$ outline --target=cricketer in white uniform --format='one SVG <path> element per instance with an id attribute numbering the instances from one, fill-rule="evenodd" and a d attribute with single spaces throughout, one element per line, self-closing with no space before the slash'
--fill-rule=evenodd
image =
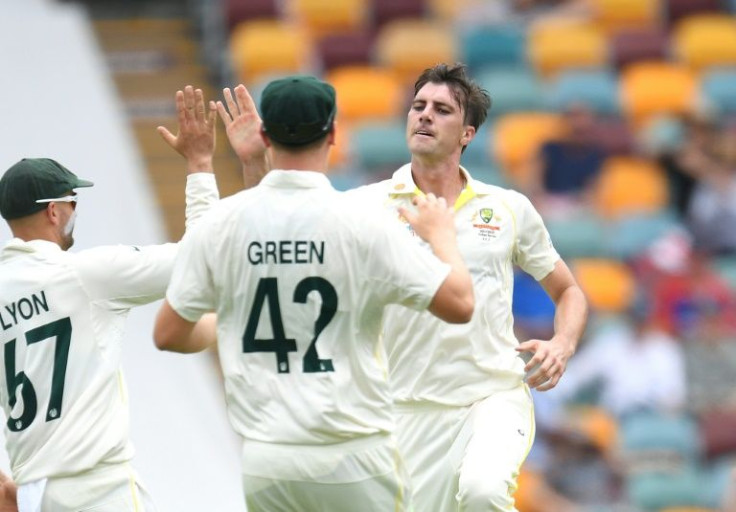
<path id="1" fill-rule="evenodd" d="M 179 244 L 143 246 L 104 246 L 76 252 L 67 251 L 71 244 L 77 197 L 75 188 L 93 186 L 51 159 L 22 159 L 5 172 L 0 181 L 0 211 L 16 237 L 6 243 L 0 253 L 0 402 L 6 415 L 5 436 L 14 480 L 19 485 L 18 502 L 21 512 L 56 512 L 90 510 L 97 512 L 150 511 L 154 508 L 129 463 L 134 454 L 129 438 L 129 408 L 120 361 L 125 320 L 131 308 L 163 298 Z M 186 186 L 186 225 L 187 229 L 219 198 L 211 166 L 210 171 L 189 174 Z M 44 226 L 44 239 L 21 239 L 30 223 Z"/>
<path id="2" fill-rule="evenodd" d="M 467 511 L 515 511 L 513 495 L 519 470 L 532 444 L 535 432 L 532 400 L 525 379 L 525 371 L 541 363 L 542 374 L 530 377 L 530 385 L 547 390 L 556 383 L 582 332 L 586 316 L 585 301 L 569 270 L 556 252 L 542 220 L 528 199 L 518 192 L 476 181 L 459 164 L 461 148 L 469 143 L 490 106 L 486 93 L 467 79 L 463 66 L 438 65 L 424 72 L 415 85 L 415 95 L 408 118 L 407 137 L 413 161 L 397 170 L 390 179 L 349 192 L 373 203 L 384 204 L 390 213 L 399 207 L 410 208 L 412 199 L 432 190 L 443 197 L 454 197 L 455 223 L 460 250 L 473 278 L 476 307 L 471 323 L 453 326 L 422 312 L 391 305 L 386 309 L 383 333 L 397 413 L 397 437 L 412 480 L 415 507 L 418 512 Z M 514 264 L 541 282 L 558 306 L 555 328 L 559 339 L 551 341 L 530 340 L 520 345 L 513 331 L 512 300 Z M 518 354 L 521 348 L 537 354 L 527 365 Z"/>
<path id="3" fill-rule="evenodd" d="M 387 372 L 379 339 L 383 309 L 390 302 L 418 310 L 429 309 L 451 321 L 468 321 L 473 307 L 457 309 L 473 297 L 469 277 L 455 244 L 451 209 L 432 198 L 423 202 L 424 220 L 441 221 L 452 236 L 430 242 L 437 257 L 422 249 L 376 205 L 364 205 L 334 190 L 325 175 L 329 147 L 334 141 L 335 92 L 331 86 L 311 77 L 291 77 L 269 83 L 262 95 L 263 135 L 271 146 L 274 166 L 298 170 L 272 170 L 256 187 L 220 201 L 184 242 L 153 336 L 160 348 L 176 350 L 175 336 L 167 333 L 175 324 L 194 324 L 206 311 L 217 310 L 217 339 L 231 424 L 243 440 L 243 486 L 249 512 L 402 511 L 410 508 L 410 497 L 402 465 L 392 436 L 394 421 Z M 457 286 L 463 274 L 462 301 L 449 301 L 448 288 Z"/>

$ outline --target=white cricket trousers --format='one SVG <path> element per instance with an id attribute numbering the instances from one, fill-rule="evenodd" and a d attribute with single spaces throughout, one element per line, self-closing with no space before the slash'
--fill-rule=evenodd
<path id="1" fill-rule="evenodd" d="M 313 446 L 277 445 L 247 441 L 243 444 L 243 483 L 248 512 L 411 512 L 411 494 L 408 485 L 408 477 L 393 437 L 380 435 L 329 445 Z"/>
<path id="2" fill-rule="evenodd" d="M 127 462 L 118 464 L 102 465 L 83 473 L 67 477 L 46 479 L 45 485 L 30 485 L 42 492 L 42 496 L 29 496 L 28 504 L 34 501 L 40 503 L 40 512 L 155 512 L 156 510 L 152 500 L 135 472 Z M 21 508 L 20 512 L 39 512 L 39 508 L 25 510 Z"/>
<path id="3" fill-rule="evenodd" d="M 526 383 L 512 389 L 496 392 L 492 395 L 467 407 L 450 407 L 428 404 L 415 405 L 401 404 L 397 406 L 397 435 L 400 449 L 410 475 L 415 512 L 515 512 L 513 494 L 516 489 L 519 470 L 533 443 L 535 428 L 532 398 Z"/>

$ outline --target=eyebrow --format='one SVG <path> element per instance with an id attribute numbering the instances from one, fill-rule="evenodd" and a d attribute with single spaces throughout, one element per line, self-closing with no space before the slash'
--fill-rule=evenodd
<path id="1" fill-rule="evenodd" d="M 441 107 L 447 108 L 452 110 L 456 110 L 457 107 L 455 105 L 441 101 L 434 101 L 433 103 L 438 106 Z M 424 104 L 428 103 L 428 101 L 424 99 L 416 99 L 412 102 L 412 106 L 419 103 Z"/>

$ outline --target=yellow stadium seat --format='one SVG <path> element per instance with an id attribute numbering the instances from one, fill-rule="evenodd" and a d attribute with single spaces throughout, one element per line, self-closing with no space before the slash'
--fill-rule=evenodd
<path id="1" fill-rule="evenodd" d="M 359 121 L 369 121 L 393 118 L 403 112 L 403 93 L 408 93 L 391 70 L 370 66 L 355 65 L 335 68 L 326 75 L 326 80 L 335 87 L 337 95 L 338 118 L 350 122 Z"/>
<path id="2" fill-rule="evenodd" d="M 633 302 L 635 295 L 635 282 L 632 272 L 626 265 L 619 261 L 603 259 L 578 259 L 573 262 L 573 271 L 593 310 L 605 313 L 620 313 L 626 310 Z"/>
<path id="3" fill-rule="evenodd" d="M 327 34 L 336 33 L 342 33 L 358 29 L 364 25 L 367 21 L 368 6 L 366 0 L 290 0 L 288 5 L 290 13 L 298 23 L 303 24 L 313 37 L 317 38 Z"/>
<path id="4" fill-rule="evenodd" d="M 605 30 L 610 33 L 622 29 L 655 27 L 659 22 L 662 0 L 591 0 L 595 21 Z"/>
<path id="5" fill-rule="evenodd" d="M 662 210 L 668 203 L 668 184 L 666 175 L 660 167 L 650 160 L 632 157 L 615 156 L 610 158 L 604 163 L 599 180 L 596 185 L 595 198 L 596 207 L 601 215 L 608 218 L 620 218 L 629 214 L 653 213 Z"/>
<path id="6" fill-rule="evenodd" d="M 711 14 L 687 17 L 678 22 L 673 32 L 673 43 L 676 55 L 683 62 L 696 71 L 715 66 L 736 66 L 736 17 L 725 15 Z"/>
<path id="7" fill-rule="evenodd" d="M 544 477 L 536 471 L 528 469 L 522 467 L 517 482 L 517 490 L 513 493 L 515 508 L 520 512 L 543 512 L 544 508 L 543 495 L 540 488 L 544 487 Z"/>
<path id="8" fill-rule="evenodd" d="M 379 64 L 394 70 L 403 83 L 412 83 L 423 70 L 441 62 L 450 63 L 455 62 L 457 55 L 457 46 L 454 32 L 444 24 L 426 20 L 416 19 L 398 19 L 388 23 L 380 29 L 375 42 L 376 54 Z"/>
<path id="9" fill-rule="evenodd" d="M 625 115 L 636 124 L 646 120 L 652 115 L 665 114 L 671 114 L 678 115 L 692 112 L 697 98 L 698 86 L 695 75 L 685 66 L 666 62 L 654 61 L 649 61 L 632 64 L 621 73 L 620 85 L 621 102 Z"/>
<path id="10" fill-rule="evenodd" d="M 598 68 L 607 66 L 608 54 L 608 48 L 607 37 L 601 28 L 593 24 L 567 20 L 550 20 L 538 23 L 531 27 L 529 35 L 528 46 L 529 58 L 536 71 L 543 76 L 550 76 L 562 69 L 577 68 Z"/>
<path id="11" fill-rule="evenodd" d="M 306 33 L 298 27 L 278 20 L 257 20 L 240 23 L 234 30 L 230 39 L 230 50 L 235 71 L 243 81 L 252 82 L 263 76 L 286 73 L 295 73 L 307 69 L 310 61 L 313 57 L 313 45 Z"/>
<path id="12" fill-rule="evenodd" d="M 458 14 L 462 12 L 466 5 L 471 3 L 471 0 L 429 0 L 429 4 L 430 12 L 433 18 L 439 20 L 452 20 L 456 18 Z"/>
<path id="13" fill-rule="evenodd" d="M 558 114 L 542 112 L 519 112 L 505 115 L 499 118 L 494 127 L 492 138 L 493 155 L 500 164 L 508 179 L 515 184 L 523 188 L 529 184 L 529 165 L 531 161 L 537 154 L 542 144 L 547 141 L 561 136 L 564 132 L 564 124 L 562 119 Z"/>

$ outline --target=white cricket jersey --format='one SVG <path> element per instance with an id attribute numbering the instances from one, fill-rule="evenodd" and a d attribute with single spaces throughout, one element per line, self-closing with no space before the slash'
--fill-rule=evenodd
<path id="1" fill-rule="evenodd" d="M 324 175 L 316 172 L 275 170 L 266 175 L 259 186 L 222 200 L 183 242 L 166 299 L 183 318 L 195 322 L 204 312 L 216 310 L 218 317 L 218 348 L 224 376 L 230 422 L 243 438 L 260 442 L 310 445 L 331 443 L 393 431 L 390 393 L 379 338 L 383 308 L 386 303 L 398 303 L 417 309 L 426 309 L 450 268 L 418 245 L 376 205 L 364 205 L 333 189 Z"/>
<path id="2" fill-rule="evenodd" d="M 475 298 L 475 310 L 471 322 L 464 324 L 447 324 L 427 312 L 410 311 L 399 306 L 390 306 L 385 313 L 383 341 L 388 354 L 392 388 L 397 402 L 425 402 L 456 406 L 468 405 L 500 389 L 509 389 L 521 383 L 524 364 L 514 349 L 518 344 L 513 331 L 512 300 L 514 263 L 538 280 L 548 275 L 559 258 L 541 218 L 526 197 L 517 192 L 473 180 L 465 169 L 461 168 L 467 180 L 467 185 L 455 204 L 456 216 L 455 222 L 460 251 L 473 279 Z M 347 192 L 373 203 L 382 203 L 393 213 L 400 205 L 412 209 L 411 198 L 420 192 L 412 178 L 411 167 L 407 164 L 395 172 L 391 179 Z M 418 237 L 414 237 L 419 245 L 428 246 Z"/>
<path id="3" fill-rule="evenodd" d="M 0 258 L 0 399 L 6 417 L 5 435 L 13 476 L 18 484 L 49 477 L 70 476 L 90 469 L 101 463 L 115 463 L 129 460 L 134 452 L 128 438 L 129 421 L 126 390 L 120 366 L 124 323 L 131 307 L 162 299 L 170 277 L 178 244 L 136 247 L 128 246 L 108 246 L 73 252 L 64 251 L 55 243 L 43 240 L 24 241 L 14 237 L 3 247 Z M 188 225 L 219 199 L 213 174 L 197 173 L 188 177 L 186 190 Z"/>

